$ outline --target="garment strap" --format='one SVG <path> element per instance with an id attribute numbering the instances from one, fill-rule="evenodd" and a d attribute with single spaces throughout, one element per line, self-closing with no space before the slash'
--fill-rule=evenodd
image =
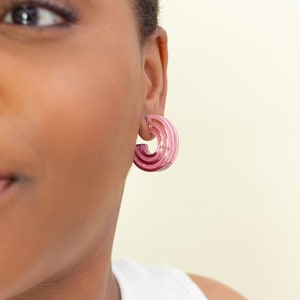
<path id="1" fill-rule="evenodd" d="M 122 300 L 207 300 L 207 299 L 201 290 L 191 279 L 188 275 L 179 269 L 170 266 L 166 264 L 162 264 L 159 266 L 142 266 L 134 260 L 130 258 L 123 258 L 112 262 L 112 271 L 119 285 L 121 294 Z"/>

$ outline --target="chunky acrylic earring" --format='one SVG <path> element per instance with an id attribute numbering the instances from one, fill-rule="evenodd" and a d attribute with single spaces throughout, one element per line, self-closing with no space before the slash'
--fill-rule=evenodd
<path id="1" fill-rule="evenodd" d="M 150 133 L 156 137 L 157 141 L 157 147 L 155 152 L 153 153 L 150 152 L 148 146 L 145 144 L 140 144 L 136 145 L 134 160 L 134 164 L 139 168 L 145 171 L 151 172 L 164 170 L 170 167 L 174 161 L 178 153 L 179 141 L 177 130 L 171 122 L 162 116 L 148 114 L 147 117 L 147 121 L 149 128 Z"/>

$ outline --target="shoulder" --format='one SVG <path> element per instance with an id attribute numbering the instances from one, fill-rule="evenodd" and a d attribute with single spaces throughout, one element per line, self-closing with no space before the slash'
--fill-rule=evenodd
<path id="1" fill-rule="evenodd" d="M 215 300 L 247 300 L 247 299 L 232 289 L 225 285 L 212 279 L 205 277 L 191 274 L 187 274 L 199 287 L 208 299 Z"/>

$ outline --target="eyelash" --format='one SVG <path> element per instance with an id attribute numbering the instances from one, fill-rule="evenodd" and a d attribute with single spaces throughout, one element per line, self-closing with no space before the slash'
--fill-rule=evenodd
<path id="1" fill-rule="evenodd" d="M 8 12 L 9 11 L 14 9 L 23 5 L 28 5 L 37 6 L 41 8 L 45 8 L 50 10 L 55 13 L 59 14 L 62 17 L 69 23 L 76 23 L 78 20 L 78 16 L 77 12 L 72 9 L 64 7 L 59 6 L 46 0 L 12 0 L 0 10 L 4 13 L 1 13 L 1 16 Z M 52 27 L 54 26 L 49 26 Z"/>

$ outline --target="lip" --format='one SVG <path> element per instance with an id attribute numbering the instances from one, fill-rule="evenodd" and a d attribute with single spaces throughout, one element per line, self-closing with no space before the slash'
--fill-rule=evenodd
<path id="1" fill-rule="evenodd" d="M 13 183 L 14 185 L 14 180 L 10 179 L 0 179 L 0 197 Z"/>
<path id="2" fill-rule="evenodd" d="M 5 203 L 7 203 L 12 196 L 13 191 L 16 187 L 17 185 L 17 180 L 13 179 L 9 179 L 5 178 L 7 179 L 0 179 L 0 208 L 2 208 Z M 14 186 L 15 188 L 13 188 Z"/>
<path id="3" fill-rule="evenodd" d="M 4 194 L 16 180 L 15 176 L 11 173 L 7 171 L 0 167 L 0 195 L 1 199 L 3 194 L 4 196 Z"/>
<path id="4" fill-rule="evenodd" d="M 14 178 L 14 175 L 0 167 L 0 180 L 9 180 Z"/>

